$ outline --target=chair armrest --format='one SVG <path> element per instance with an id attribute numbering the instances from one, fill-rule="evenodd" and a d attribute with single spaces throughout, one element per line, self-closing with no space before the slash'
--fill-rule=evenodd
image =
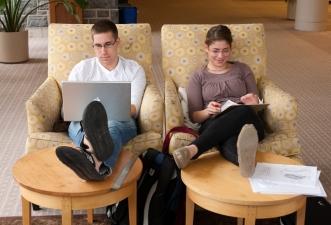
<path id="1" fill-rule="evenodd" d="M 264 100 L 264 102 L 270 104 L 265 111 L 264 116 L 264 120 L 267 124 L 267 128 L 273 132 L 292 130 L 296 131 L 296 124 L 298 111 L 297 102 L 295 98 L 288 93 L 284 91 L 273 83 L 272 81 L 264 77 L 259 83 L 259 88 L 261 96 Z"/>
<path id="2" fill-rule="evenodd" d="M 294 130 L 288 130 L 283 132 L 281 131 L 272 133 L 267 135 L 259 144 L 258 150 L 264 152 L 272 152 L 279 155 L 295 157 L 299 157 L 299 155 L 301 151 L 301 145 L 300 145 L 297 132 Z"/>
<path id="3" fill-rule="evenodd" d="M 35 92 L 26 102 L 26 107 L 28 127 L 28 133 L 30 134 L 36 132 L 52 132 L 54 123 L 59 119 L 60 115 L 61 108 L 62 102 L 61 92 L 55 79 L 51 77 L 48 77 Z"/>
<path id="4" fill-rule="evenodd" d="M 173 127 L 182 126 L 183 126 L 184 122 L 184 116 L 182 110 L 181 104 L 179 98 L 178 91 L 176 86 L 172 79 L 166 75 L 165 80 L 165 132 L 168 133 Z"/>
<path id="5" fill-rule="evenodd" d="M 138 119 L 140 130 L 141 133 L 150 132 L 148 131 L 153 131 L 157 133 L 162 134 L 163 128 L 164 106 L 164 102 L 161 96 L 157 87 L 153 84 L 150 84 L 146 87 L 142 101 Z"/>

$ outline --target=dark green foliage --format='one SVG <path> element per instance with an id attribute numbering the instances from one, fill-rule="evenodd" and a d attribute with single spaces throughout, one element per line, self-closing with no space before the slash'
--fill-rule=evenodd
<path id="1" fill-rule="evenodd" d="M 0 13 L 3 17 L 0 17 L 0 23 L 2 27 L 5 32 L 18 32 L 24 28 L 24 23 L 28 16 L 36 10 L 41 7 L 51 3 L 59 3 L 63 4 L 66 10 L 72 15 L 74 15 L 78 22 L 80 20 L 75 11 L 75 7 L 73 3 L 68 0 L 53 0 L 39 5 L 35 7 L 29 8 L 28 7 L 32 0 L 23 1 L 21 0 L 0 0 Z M 82 8 L 86 7 L 87 3 L 87 0 L 75 0 L 76 3 Z"/>

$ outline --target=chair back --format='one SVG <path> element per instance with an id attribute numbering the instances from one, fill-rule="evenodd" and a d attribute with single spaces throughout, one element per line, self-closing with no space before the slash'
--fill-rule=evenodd
<path id="1" fill-rule="evenodd" d="M 81 60 L 95 56 L 92 46 L 91 30 L 92 24 L 50 24 L 48 35 L 48 76 L 54 77 L 60 85 L 62 80 L 67 80 L 68 76 L 74 65 L 81 61 Z M 152 72 L 152 55 L 151 28 L 149 24 L 117 24 L 120 39 L 119 54 L 126 58 L 135 60 L 144 68 L 146 75 L 147 83 L 154 83 Z"/>
<path id="2" fill-rule="evenodd" d="M 203 24 L 199 25 L 193 24 L 191 25 L 163 25 L 161 32 L 162 58 L 162 62 L 163 72 L 165 76 L 170 76 L 175 83 L 177 87 L 186 87 L 191 76 L 196 69 L 207 63 L 207 56 L 204 48 L 205 44 L 204 44 L 207 32 L 211 27 L 217 24 Z M 264 29 L 263 24 L 229 24 L 228 26 L 232 33 L 233 38 L 231 60 L 239 61 L 248 64 L 254 73 L 256 81 L 259 82 L 260 78 L 265 75 L 266 65 L 266 49 Z"/>

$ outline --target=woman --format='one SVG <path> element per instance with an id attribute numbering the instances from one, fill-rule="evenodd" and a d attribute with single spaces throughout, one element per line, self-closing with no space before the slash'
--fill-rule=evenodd
<path id="1" fill-rule="evenodd" d="M 195 72 L 191 78 L 187 88 L 189 113 L 192 120 L 201 124 L 199 131 L 200 136 L 189 145 L 178 149 L 173 152 L 174 159 L 179 168 L 183 168 L 187 166 L 191 159 L 195 159 L 201 154 L 211 148 L 216 146 L 224 158 L 239 166 L 242 176 L 249 177 L 254 173 L 255 165 L 255 158 L 258 141 L 264 139 L 264 134 L 263 123 L 253 109 L 246 105 L 259 103 L 258 93 L 256 83 L 251 69 L 244 63 L 229 61 L 231 54 L 232 35 L 229 28 L 223 25 L 219 25 L 211 28 L 207 33 L 205 43 L 205 50 L 207 54 L 208 63 L 199 70 Z M 242 106 L 234 107 L 220 114 L 221 107 L 228 100 L 243 104 Z"/>

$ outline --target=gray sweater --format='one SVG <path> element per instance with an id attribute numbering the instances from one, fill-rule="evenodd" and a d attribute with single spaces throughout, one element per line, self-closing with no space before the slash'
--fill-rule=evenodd
<path id="1" fill-rule="evenodd" d="M 248 93 L 258 94 L 257 86 L 254 77 L 253 73 L 247 64 L 237 62 L 233 62 L 230 70 L 223 74 L 216 74 L 212 73 L 207 70 L 207 66 L 204 66 L 193 74 L 190 80 L 187 88 L 188 104 L 189 114 L 191 115 L 193 112 L 203 110 L 207 106 L 210 101 L 216 101 L 222 103 L 229 99 L 235 102 L 240 102 L 240 97 Z"/>

